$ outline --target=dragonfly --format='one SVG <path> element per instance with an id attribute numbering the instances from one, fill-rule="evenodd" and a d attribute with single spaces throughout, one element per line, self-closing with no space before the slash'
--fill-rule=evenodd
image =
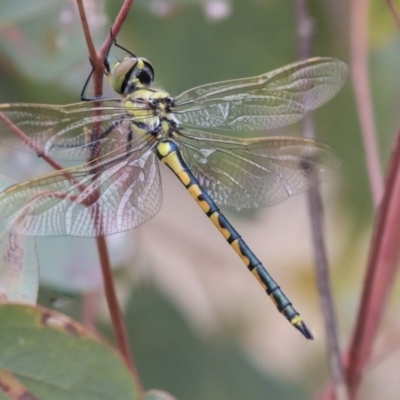
<path id="1" fill-rule="evenodd" d="M 311 331 L 280 287 L 221 211 L 219 206 L 229 206 L 238 210 L 272 206 L 327 179 L 339 168 L 340 160 L 332 148 L 320 142 L 303 138 L 265 135 L 267 130 L 283 127 L 300 121 L 305 114 L 319 107 L 335 96 L 346 80 L 347 64 L 334 58 L 318 57 L 296 62 L 259 76 L 207 84 L 190 89 L 175 97 L 163 90 L 154 88 L 154 68 L 146 58 L 140 57 L 121 46 L 113 38 L 112 45 L 124 50 L 127 54 L 111 68 L 109 60 L 110 46 L 104 60 L 104 72 L 116 94 L 109 97 L 86 97 L 85 92 L 90 76 L 86 82 L 79 103 L 67 105 L 52 105 L 23 103 L 0 104 L 0 144 L 13 148 L 65 160 L 71 160 L 79 164 L 11 186 L 0 194 L 0 219 L 17 231 L 27 235 L 40 236 L 68 235 L 82 237 L 97 237 L 130 230 L 147 221 L 159 212 L 162 202 L 161 180 L 158 161 L 169 167 L 261 285 L 282 315 L 309 340 L 313 338 Z M 243 138 L 242 132 L 256 132 L 251 138 Z"/>

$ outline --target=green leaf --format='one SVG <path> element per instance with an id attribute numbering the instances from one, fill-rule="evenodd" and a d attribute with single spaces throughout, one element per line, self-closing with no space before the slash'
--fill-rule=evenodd
<path id="1" fill-rule="evenodd" d="M 145 395 L 144 400 L 175 400 L 177 399 L 168 393 L 163 391 L 153 389 L 153 390 L 148 391 Z"/>
<path id="2" fill-rule="evenodd" d="M 14 304 L 0 305 L 0 370 L 11 373 L 28 391 L 41 400 L 101 400 L 130 399 L 134 400 L 138 398 L 137 386 L 131 374 L 120 357 L 108 346 L 102 341 L 87 332 L 83 326 L 68 318 L 45 308 Z"/>

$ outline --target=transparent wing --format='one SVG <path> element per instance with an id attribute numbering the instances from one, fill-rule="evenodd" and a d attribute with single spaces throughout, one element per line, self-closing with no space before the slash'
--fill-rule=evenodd
<path id="1" fill-rule="evenodd" d="M 187 91 L 175 98 L 176 106 L 175 112 L 183 127 L 217 128 L 221 130 L 234 131 L 263 131 L 288 125 L 300 120 L 306 112 L 316 109 L 334 96 L 342 86 L 347 74 L 347 67 L 344 62 L 330 58 L 312 58 L 307 60 L 294 63 L 271 72 L 256 77 L 220 82 L 201 86 Z"/>
<path id="2" fill-rule="evenodd" d="M 94 151 L 101 149 L 102 154 L 109 153 L 113 148 L 126 146 L 129 136 L 129 130 L 134 128 L 134 124 L 125 124 L 126 121 L 140 123 L 138 119 L 133 120 L 132 116 L 127 114 L 121 98 L 102 101 L 84 102 L 62 106 L 55 105 L 33 104 L 22 103 L 18 104 L 0 104 L 0 144 L 6 146 L 30 152 L 44 153 L 57 158 L 66 160 L 85 161 L 92 156 Z M 150 128 L 154 111 L 150 110 L 143 110 L 142 114 Z M 29 138 L 30 142 L 21 138 L 21 131 Z M 157 120 L 153 119 L 155 125 Z"/>
<path id="3" fill-rule="evenodd" d="M 290 196 L 304 191 L 329 178 L 340 165 L 340 160 L 329 146 L 315 141 L 301 138 L 285 137 L 276 137 L 249 139 L 243 139 L 229 138 L 206 132 L 194 131 L 186 131 L 178 138 L 185 161 L 200 183 L 217 204 L 231 206 L 237 209 L 246 208 L 254 208 L 270 206 L 281 202 Z"/>
<path id="4" fill-rule="evenodd" d="M 128 157 L 122 157 L 119 150 L 115 152 L 116 157 L 110 157 L 102 163 L 91 162 L 80 166 L 54 172 L 41 177 L 12 186 L 0 194 L 0 220 L 5 220 L 23 234 L 40 236 L 66 235 L 88 237 L 108 235 L 132 229 L 148 220 L 159 211 L 162 201 L 159 170 L 156 158 L 149 146 L 143 146 L 143 148 L 134 152 Z"/>

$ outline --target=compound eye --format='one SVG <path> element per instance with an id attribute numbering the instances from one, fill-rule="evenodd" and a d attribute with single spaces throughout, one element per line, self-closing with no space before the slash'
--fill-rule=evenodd
<path id="1" fill-rule="evenodd" d="M 129 81 L 132 72 L 138 61 L 137 58 L 132 57 L 130 58 L 125 58 L 120 63 L 116 63 L 113 69 L 108 75 L 109 82 L 112 87 L 117 93 L 122 94 L 126 85 L 126 82 Z"/>
<path id="2" fill-rule="evenodd" d="M 151 103 L 153 106 L 158 106 L 159 104 L 159 99 L 153 99 L 152 98 Z"/>
<path id="3" fill-rule="evenodd" d="M 154 71 L 152 65 L 147 59 L 134 57 L 128 57 L 130 58 L 125 58 L 120 62 L 116 64 L 111 72 L 107 73 L 110 84 L 115 91 L 120 94 L 128 94 L 137 89 L 138 87 L 143 86 L 147 87 L 154 81 Z"/>
<path id="4" fill-rule="evenodd" d="M 125 58 L 120 62 L 116 64 L 110 74 L 108 74 L 108 79 L 113 89 L 118 93 L 123 93 L 127 81 L 129 81 L 132 71 L 135 67 L 137 63 L 137 58 L 132 57 L 130 58 Z"/>
<path id="5" fill-rule="evenodd" d="M 154 80 L 154 70 L 152 65 L 148 60 L 144 58 L 140 58 L 140 60 L 143 64 L 143 66 L 140 72 L 137 76 L 137 77 L 141 84 L 145 85 L 143 86 L 148 86 L 152 84 Z"/>

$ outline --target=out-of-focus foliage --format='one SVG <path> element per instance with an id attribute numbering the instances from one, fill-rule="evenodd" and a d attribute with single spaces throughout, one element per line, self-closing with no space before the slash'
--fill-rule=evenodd
<path id="1" fill-rule="evenodd" d="M 40 82 L 59 82 L 59 86 L 67 88 L 77 88 L 80 84 L 80 73 L 86 69 L 87 60 L 82 57 L 87 51 L 86 44 L 82 37 L 82 30 L 78 12 L 71 1 L 56 2 L 49 0 L 41 0 L 29 3 L 25 8 L 15 2 L 4 0 L 0 6 L 1 10 L 0 24 L 2 28 L 2 51 L 18 66 L 19 70 L 27 76 Z M 93 1 L 87 2 L 88 22 L 95 42 L 99 44 L 108 25 L 107 18 L 104 13 L 103 1 Z"/>

